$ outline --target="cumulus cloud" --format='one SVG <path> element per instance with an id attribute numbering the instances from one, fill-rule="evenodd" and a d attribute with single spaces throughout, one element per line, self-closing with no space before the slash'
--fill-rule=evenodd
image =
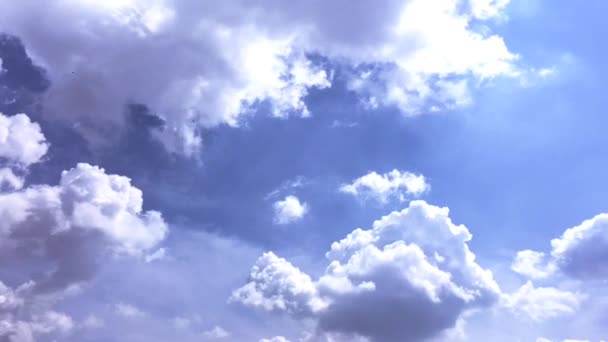
<path id="1" fill-rule="evenodd" d="M 329 264 L 324 274 L 315 280 L 285 260 L 269 252 L 264 254 L 253 268 L 246 284 L 233 292 L 231 299 L 249 306 L 271 311 L 283 311 L 293 316 L 314 318 L 317 322 L 318 331 L 366 337 L 374 341 L 415 341 L 430 338 L 454 326 L 461 315 L 471 309 L 489 306 L 498 301 L 500 290 L 490 272 L 477 264 L 467 244 L 472 237 L 466 226 L 452 224 L 448 209 L 432 206 L 423 201 L 413 201 L 408 208 L 390 214 L 375 222 L 372 228 L 367 230 L 358 228 L 341 240 L 333 243 L 327 255 Z"/>
<path id="2" fill-rule="evenodd" d="M 0 282 L 0 337 L 15 341 L 33 341 L 37 335 L 67 334 L 76 326 L 70 316 L 52 310 L 52 306 L 66 295 L 79 291 L 79 285 L 93 277 L 100 263 L 107 257 L 142 256 L 161 242 L 168 233 L 168 226 L 158 211 L 143 211 L 142 192 L 131 185 L 129 178 L 117 175 L 106 174 L 102 168 L 82 163 L 69 170 L 63 171 L 58 185 L 31 185 L 22 189 L 22 183 L 0 191 L 0 266 L 5 272 L 2 280 L 12 284 L 21 284 L 11 288 Z M 0 132 L 0 152 L 7 164 L 26 174 L 28 166 L 41 160 L 47 150 L 48 145 L 37 124 L 33 123 L 23 114 L 6 118 L 0 115 L 0 123 L 4 125 Z"/>
<path id="3" fill-rule="evenodd" d="M 506 295 L 504 305 L 517 315 L 523 315 L 536 321 L 544 320 L 567 314 L 573 314 L 580 306 L 580 304 L 583 299 L 582 295 L 568 291 L 564 291 L 551 287 L 535 287 L 531 281 L 529 281 L 513 294 Z"/>
<path id="4" fill-rule="evenodd" d="M 386 202 L 391 198 L 397 198 L 402 201 L 409 197 L 416 197 L 430 190 L 430 186 L 423 175 L 419 175 L 395 169 L 387 173 L 379 174 L 373 171 L 356 179 L 351 184 L 344 184 L 340 187 L 340 191 L 354 195 L 372 198 L 382 203 Z"/>
<path id="5" fill-rule="evenodd" d="M 292 195 L 288 195 L 282 200 L 278 201 L 273 204 L 274 214 L 274 222 L 281 225 L 286 224 L 292 223 L 298 221 L 303 218 L 309 209 L 307 204 L 302 202 L 296 197 Z"/>
<path id="6" fill-rule="evenodd" d="M 606 279 L 608 276 L 608 214 L 601 214 L 583 222 L 578 226 L 566 230 L 560 238 L 553 239 L 551 242 L 552 250 L 551 254 L 560 270 L 566 274 L 576 278 L 585 279 Z"/>
<path id="7" fill-rule="evenodd" d="M 524 250 L 517 252 L 516 256 L 511 265 L 511 269 L 515 272 L 533 279 L 540 279 L 545 278 L 552 274 L 554 270 L 552 265 L 547 265 L 546 261 L 546 257 L 544 253 L 530 250 Z"/>
<path id="8" fill-rule="evenodd" d="M 204 336 L 209 339 L 223 339 L 229 337 L 231 334 L 223 328 L 219 326 L 216 326 L 210 330 L 203 332 L 203 336 Z"/>
<path id="9" fill-rule="evenodd" d="M 37 279 L 37 287 L 62 287 L 73 282 L 86 280 L 94 268 L 98 255 L 110 252 L 119 255 L 132 255 L 139 256 L 155 246 L 167 236 L 168 228 L 160 213 L 155 211 L 142 212 L 142 192 L 131 185 L 127 177 L 106 174 L 103 169 L 87 164 L 78 164 L 75 168 L 63 172 L 58 186 L 39 185 L 32 186 L 22 190 L 0 194 L 0 234 L 3 238 L 0 250 L 6 263 L 15 260 L 28 261 L 53 262 L 53 269 Z M 24 248 L 30 252 L 23 253 Z"/>
<path id="10" fill-rule="evenodd" d="M 26 114 L 19 114 L 12 116 L 6 116 L 0 113 L 0 158 L 22 166 L 27 166 L 39 162 L 46 153 L 49 146 L 37 123 L 32 122 Z"/>
<path id="11" fill-rule="evenodd" d="M 532 277 L 542 278 L 558 272 L 579 280 L 600 280 L 608 278 L 608 214 L 603 213 L 584 221 L 580 225 L 567 229 L 562 236 L 551 241 L 552 250 L 549 257 L 540 252 L 526 250 L 518 252 L 512 267 L 517 272 Z"/>
<path id="12" fill-rule="evenodd" d="M 262 102 L 269 103 L 271 115 L 278 117 L 311 115 L 304 100 L 310 89 L 322 89 L 331 86 L 332 71 L 318 63 L 313 54 L 325 58 L 347 75 L 348 87 L 359 95 L 362 103 L 369 107 L 396 106 L 408 116 L 430 110 L 466 105 L 471 102 L 469 89 L 475 84 L 499 76 L 517 75 L 517 55 L 509 51 L 501 36 L 473 28 L 472 21 L 486 21 L 500 16 L 509 0 L 420 0 L 360 1 L 355 5 L 345 0 L 328 2 L 319 0 L 288 3 L 267 0 L 252 2 L 233 0 L 210 3 L 196 1 L 144 0 L 107 1 L 65 0 L 41 4 L 32 0 L 21 1 L 11 0 L 0 3 L 0 30 L 22 38 L 35 61 L 46 69 L 52 85 L 45 97 L 45 109 L 55 117 L 77 121 L 89 137 L 101 128 L 104 132 L 121 125 L 124 104 L 128 102 L 144 103 L 165 120 L 165 127 L 157 133 L 170 149 L 193 154 L 201 144 L 200 128 L 223 124 L 238 125 L 241 117 Z"/>

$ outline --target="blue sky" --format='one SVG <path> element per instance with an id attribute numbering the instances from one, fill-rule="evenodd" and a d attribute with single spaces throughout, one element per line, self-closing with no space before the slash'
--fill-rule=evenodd
<path id="1" fill-rule="evenodd" d="M 0 341 L 325 341 L 602 341 L 608 339 L 608 210 L 603 195 L 608 192 L 605 125 L 606 53 L 600 39 L 608 29 L 602 17 L 608 7 L 603 1 L 489 0 L 294 1 L 229 1 L 57 0 L 46 2 L 6 0 L 0 6 Z"/>

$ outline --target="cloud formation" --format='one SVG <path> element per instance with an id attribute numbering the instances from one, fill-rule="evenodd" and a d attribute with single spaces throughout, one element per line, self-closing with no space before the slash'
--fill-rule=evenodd
<path id="1" fill-rule="evenodd" d="M 563 291 L 552 287 L 535 287 L 530 280 L 514 293 L 505 296 L 505 306 L 517 315 L 523 315 L 530 318 L 535 321 L 540 321 L 556 317 L 562 315 L 575 313 L 580 306 L 583 296 L 577 293 L 567 291 Z"/>
<path id="2" fill-rule="evenodd" d="M 79 285 L 92 277 L 101 263 L 108 257 L 136 256 L 140 257 L 160 243 L 168 233 L 168 226 L 158 211 L 142 211 L 143 200 L 141 191 L 131 185 L 129 178 L 105 173 L 103 169 L 82 162 L 70 170 L 63 171 L 58 185 L 31 185 L 25 188 L 17 186 L 0 191 L 0 263 L 4 283 L 0 282 L 0 338 L 12 341 L 29 341 L 41 334 L 64 334 L 72 330 L 74 324 L 69 316 L 52 310 L 52 305 L 67 294 L 79 291 Z M 26 173 L 28 165 L 40 161 L 47 150 L 48 145 L 37 124 L 32 123 L 23 113 L 12 117 L 0 116 L 0 124 L 4 125 L 0 131 L 0 150 L 6 164 Z M 17 284 L 9 288 L 5 283 Z"/>
<path id="3" fill-rule="evenodd" d="M 221 124 L 238 125 L 243 115 L 255 110 L 258 103 L 268 103 L 272 116 L 279 117 L 311 115 L 304 100 L 311 89 L 323 89 L 331 86 L 333 68 L 320 62 L 318 56 L 327 60 L 345 75 L 349 88 L 358 94 L 362 103 L 368 107 L 389 106 L 397 108 L 407 115 L 465 105 L 471 102 L 470 88 L 475 84 L 500 76 L 516 77 L 520 71 L 516 63 L 518 56 L 510 51 L 501 37 L 472 24 L 497 19 L 509 1 L 467 0 L 419 0 L 361 1 L 354 5 L 348 1 L 303 1 L 289 4 L 270 0 L 251 2 L 232 0 L 212 5 L 198 1 L 136 0 L 102 2 L 86 0 L 62 0 L 44 4 L 31 0 L 21 1 L 11 0 L 0 3 L 0 29 L 22 39 L 35 62 L 46 69 L 51 85 L 45 97 L 45 108 L 49 115 L 78 122 L 78 126 L 91 140 L 98 134 L 123 125 L 124 104 L 133 102 L 147 105 L 166 122 L 157 135 L 171 150 L 188 154 L 195 153 L 201 144 L 200 128 Z"/>
<path id="4" fill-rule="evenodd" d="M 551 240 L 552 249 L 549 256 L 539 252 L 527 250 L 518 252 L 512 266 L 514 271 L 532 278 L 545 278 L 557 272 L 573 278 L 585 281 L 601 280 L 608 278 L 608 214 L 603 213 L 584 221 L 579 225 L 568 229 L 558 238 Z"/>
<path id="5" fill-rule="evenodd" d="M 285 312 L 295 317 L 307 317 L 316 319 L 318 331 L 363 336 L 375 341 L 423 340 L 437 335 L 454 326 L 461 315 L 470 309 L 490 306 L 498 300 L 500 291 L 490 272 L 478 265 L 467 244 L 472 237 L 465 226 L 452 224 L 448 209 L 432 206 L 423 201 L 413 201 L 408 208 L 388 215 L 375 222 L 370 230 L 356 229 L 342 240 L 333 243 L 327 257 L 330 262 L 324 274 L 315 280 L 285 260 L 270 252 L 264 254 L 253 267 L 247 284 L 233 292 L 231 300 L 269 311 Z"/>
<path id="6" fill-rule="evenodd" d="M 296 197 L 292 195 L 288 195 L 282 200 L 277 201 L 273 204 L 274 214 L 274 223 L 282 225 L 292 223 L 298 221 L 303 218 L 309 209 L 307 204 L 302 202 Z"/>
<path id="7" fill-rule="evenodd" d="M 351 184 L 344 184 L 340 187 L 340 191 L 365 198 L 371 198 L 376 200 L 381 203 L 386 203 L 389 199 L 394 198 L 404 201 L 408 198 L 417 197 L 430 190 L 430 186 L 423 175 L 418 175 L 408 172 L 395 169 L 387 173 L 379 174 L 373 171 L 356 179 Z"/>
<path id="8" fill-rule="evenodd" d="M 36 123 L 31 122 L 28 116 L 24 114 L 19 114 L 9 117 L 0 113 L 0 158 L 12 164 L 25 167 L 40 161 L 47 152 L 49 145 L 41 131 L 40 126 Z"/>

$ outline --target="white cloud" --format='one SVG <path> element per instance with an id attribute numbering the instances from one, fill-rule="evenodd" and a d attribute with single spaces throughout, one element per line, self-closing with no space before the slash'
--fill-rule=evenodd
<path id="1" fill-rule="evenodd" d="M 489 306 L 498 299 L 500 291 L 491 274 L 476 263 L 474 254 L 470 251 L 467 244 L 472 237 L 466 227 L 453 224 L 448 215 L 450 210 L 429 205 L 422 201 L 413 201 L 408 208 L 388 215 L 375 222 L 371 230 L 356 229 L 342 240 L 333 243 L 327 257 L 330 262 L 324 274 L 316 281 L 285 260 L 269 252 L 264 254 L 253 268 L 246 285 L 234 291 L 231 299 L 252 307 L 273 311 L 284 311 L 296 317 L 310 317 L 316 319 L 319 331 L 366 336 L 375 341 L 386 341 L 398 339 L 420 340 L 434 336 L 454 326 L 462 313 L 470 309 Z"/>
<path id="2" fill-rule="evenodd" d="M 302 315 L 309 315 L 322 309 L 325 305 L 318 295 L 317 289 L 310 276 L 301 271 L 286 260 L 278 257 L 273 252 L 267 252 L 261 256 L 251 270 L 248 284 L 234 291 L 230 300 L 254 307 L 260 307 L 268 311 L 284 311 L 297 316 Z"/>
<path id="3" fill-rule="evenodd" d="M 580 294 L 567 291 L 563 291 L 552 287 L 535 287 L 531 281 L 529 281 L 514 293 L 504 297 L 504 305 L 518 315 L 524 315 L 536 321 L 544 320 L 567 314 L 573 314 L 578 309 L 583 298 Z"/>
<path id="4" fill-rule="evenodd" d="M 26 167 L 32 164 L 39 162 L 46 153 L 49 146 L 37 123 L 31 122 L 28 116 L 24 114 L 19 114 L 12 116 L 6 116 L 0 113 L 0 157 L 8 160 L 9 164 L 15 164 Z"/>
<path id="5" fill-rule="evenodd" d="M 159 248 L 159 249 L 152 253 L 145 256 L 145 261 L 148 263 L 160 260 L 163 260 L 166 256 L 166 249 L 164 248 Z"/>
<path id="6" fill-rule="evenodd" d="M 395 169 L 387 173 L 379 174 L 374 171 L 367 174 L 356 179 L 350 184 L 343 184 L 340 188 L 341 192 L 352 194 L 356 196 L 370 197 L 380 202 L 385 203 L 391 198 L 395 197 L 403 201 L 408 197 L 416 197 L 430 190 L 430 186 L 423 175 L 418 175 L 404 171 L 400 171 Z"/>
<path id="7" fill-rule="evenodd" d="M 58 185 L 33 185 L 23 188 L 22 183 L 0 190 L 0 266 L 18 285 L 12 289 L 0 282 L 0 340 L 32 341 L 40 335 L 69 334 L 76 326 L 70 317 L 51 308 L 65 297 L 82 290 L 80 284 L 92 278 L 100 265 L 109 257 L 142 256 L 161 242 L 168 233 L 167 225 L 158 211 L 143 211 L 143 196 L 141 191 L 131 185 L 129 177 L 107 174 L 101 168 L 82 163 L 72 169 L 63 171 Z M 10 166 L 26 175 L 30 164 L 40 161 L 48 147 L 38 125 L 33 123 L 24 114 L 7 118 L 0 115 L 0 121 L 10 121 L 11 125 L 5 125 L 4 139 L 0 139 L 0 151 Z M 94 325 L 94 321 L 86 320 L 83 327 Z"/>
<path id="8" fill-rule="evenodd" d="M 115 306 L 115 313 L 120 316 L 127 318 L 138 318 L 146 316 L 146 313 L 140 309 L 133 305 L 125 303 L 117 303 Z"/>
<path id="9" fill-rule="evenodd" d="M 472 14 L 477 18 L 482 20 L 487 19 L 493 18 L 499 15 L 504 8 L 509 4 L 511 0 L 471 0 L 470 2 Z"/>
<path id="10" fill-rule="evenodd" d="M 608 225 L 608 214 L 603 213 L 584 221 L 580 225 L 567 229 L 562 236 L 551 241 L 552 250 L 549 257 L 545 257 L 544 253 L 526 250 L 518 252 L 513 265 L 515 271 L 531 277 L 543 278 L 559 271 L 563 274 L 581 280 L 601 280 L 608 277 Z"/>
<path id="11" fill-rule="evenodd" d="M 74 323 L 72 318 L 62 313 L 57 312 L 53 311 L 49 311 L 40 316 L 34 316 L 33 324 L 31 323 L 33 331 L 39 333 L 43 333 L 47 334 L 56 331 L 65 334 L 70 332 L 74 327 Z"/>
<path id="12" fill-rule="evenodd" d="M 382 2 L 363 0 L 354 5 L 346 0 L 328 2 L 319 0 L 305 1 L 294 4 L 266 0 L 251 2 L 231 0 L 210 4 L 196 1 L 140 0 L 121 1 L 109 7 L 106 2 L 67 0 L 42 5 L 38 2 L 10 0 L 0 3 L 0 30 L 14 33 L 23 39 L 36 62 L 47 69 L 52 85 L 46 97 L 45 109 L 54 116 L 78 122 L 91 139 L 104 139 L 94 134 L 99 128 L 121 127 L 124 103 L 131 101 L 144 103 L 166 120 L 167 126 L 157 134 L 171 150 L 194 154 L 201 143 L 199 127 L 209 127 L 224 123 L 235 125 L 260 101 L 268 101 L 271 115 L 278 117 L 311 115 L 304 100 L 310 89 L 330 87 L 332 71 L 315 64 L 308 56 L 312 54 L 320 55 L 350 71 L 349 86 L 369 106 L 396 106 L 409 116 L 435 108 L 450 108 L 471 103 L 469 88 L 493 77 L 517 75 L 517 55 L 509 51 L 502 37 L 475 29 L 471 22 L 500 17 L 508 0 L 393 0 Z M 70 42 L 60 46 L 49 42 Z"/>
<path id="13" fill-rule="evenodd" d="M 510 268 L 515 272 L 533 279 L 542 279 L 547 277 L 554 272 L 554 266 L 546 264 L 546 258 L 544 253 L 530 250 L 523 250 L 518 252 Z"/>
<path id="14" fill-rule="evenodd" d="M 268 338 L 264 338 L 259 341 L 260 342 L 289 342 L 291 341 L 282 336 L 274 336 L 276 337 Z"/>
<path id="15" fill-rule="evenodd" d="M 210 330 L 203 333 L 204 336 L 211 339 L 223 339 L 229 337 L 231 334 L 220 326 L 216 326 Z"/>
<path id="16" fill-rule="evenodd" d="M 600 214 L 591 219 L 583 221 L 580 225 L 566 230 L 560 238 L 551 240 L 552 250 L 551 254 L 554 258 L 560 270 L 571 276 L 584 279 L 605 279 L 608 275 L 608 214 Z"/>
<path id="17" fill-rule="evenodd" d="M 274 222 L 277 224 L 287 224 L 292 223 L 298 221 L 303 218 L 309 209 L 307 204 L 300 201 L 297 197 L 291 195 L 286 197 L 282 200 L 278 201 L 273 204 L 274 214 Z"/>

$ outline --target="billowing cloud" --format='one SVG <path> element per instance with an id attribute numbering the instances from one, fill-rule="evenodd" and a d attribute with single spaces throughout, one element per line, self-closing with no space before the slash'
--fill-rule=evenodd
<path id="1" fill-rule="evenodd" d="M 526 250 L 518 252 L 512 268 L 517 272 L 533 278 L 541 278 L 559 272 L 576 279 L 585 280 L 600 280 L 608 278 L 608 214 L 600 214 L 592 218 L 584 221 L 580 225 L 567 229 L 562 236 L 551 241 L 552 250 L 549 256 L 545 256 L 544 253 Z"/>
<path id="2" fill-rule="evenodd" d="M 567 291 L 563 291 L 552 287 L 536 287 L 530 280 L 519 289 L 515 293 L 505 296 L 505 306 L 517 315 L 523 315 L 527 318 L 537 321 L 553 318 L 562 315 L 575 313 L 584 297 L 580 294 Z"/>
<path id="3" fill-rule="evenodd" d="M 19 114 L 8 117 L 0 113 L 0 159 L 23 166 L 27 166 L 40 161 L 47 151 L 49 146 L 37 123 L 31 122 L 28 116 L 24 114 Z"/>
<path id="4" fill-rule="evenodd" d="M 318 331 L 362 336 L 378 341 L 422 340 L 436 335 L 454 326 L 461 314 L 471 309 L 489 306 L 498 301 L 500 290 L 490 272 L 478 265 L 467 244 L 472 237 L 465 226 L 452 224 L 448 209 L 432 206 L 423 201 L 413 201 L 408 208 L 388 215 L 375 222 L 370 230 L 356 229 L 342 240 L 333 243 L 327 257 L 330 262 L 324 274 L 315 280 L 285 260 L 269 252 L 261 257 L 252 270 L 247 284 L 234 291 L 231 300 L 269 311 L 284 311 L 296 317 L 309 317 L 317 320 Z"/>
<path id="5" fill-rule="evenodd" d="M 291 195 L 286 197 L 282 200 L 278 201 L 273 204 L 274 214 L 274 222 L 277 224 L 287 224 L 295 222 L 303 218 L 309 209 L 307 204 L 300 201 L 297 197 Z"/>
<path id="6" fill-rule="evenodd" d="M 310 89 L 322 89 L 331 86 L 332 70 L 320 64 L 315 56 L 326 58 L 346 75 L 348 87 L 359 95 L 362 103 L 368 107 L 393 106 L 408 115 L 465 105 L 471 102 L 470 87 L 497 76 L 518 76 L 517 56 L 510 51 L 501 37 L 472 24 L 498 18 L 509 0 L 421 0 L 359 1 L 356 5 L 344 0 L 328 2 L 319 0 L 288 3 L 267 0 L 252 2 L 233 0 L 213 4 L 199 1 L 133 0 L 103 2 L 86 0 L 62 0 L 44 4 L 31 0 L 21 1 L 11 0 L 0 3 L 0 30 L 20 37 L 37 63 L 47 70 L 51 85 L 45 98 L 45 111 L 53 116 L 76 121 L 91 139 L 122 124 L 124 104 L 131 102 L 143 103 L 165 120 L 165 127 L 157 135 L 173 150 L 193 154 L 201 143 L 199 128 L 223 124 L 238 125 L 243 114 L 249 113 L 261 102 L 269 103 L 271 115 L 278 117 L 311 115 L 304 100 Z"/>
<path id="7" fill-rule="evenodd" d="M 409 197 L 416 197 L 430 190 L 430 186 L 423 175 L 417 175 L 409 172 L 401 171 L 395 169 L 387 173 L 379 174 L 373 171 L 356 179 L 351 184 L 343 184 L 340 188 L 340 192 L 348 193 L 353 195 L 372 198 L 382 203 L 386 202 L 391 198 L 397 198 L 402 201 Z"/>
<path id="8" fill-rule="evenodd" d="M 6 338 L 10 341 L 29 341 L 42 334 L 67 334 L 76 326 L 70 316 L 54 311 L 51 307 L 64 296 L 80 291 L 79 285 L 91 278 L 105 258 L 129 256 L 142 257 L 166 237 L 168 228 L 160 213 L 155 211 L 143 211 L 142 192 L 131 185 L 129 178 L 105 173 L 102 168 L 82 163 L 69 170 L 63 171 L 58 185 L 31 185 L 25 188 L 18 186 L 0 192 L 0 265 L 4 271 L 0 289 L 0 338 Z M 0 122 L 9 123 L 0 130 L 0 150 L 7 164 L 26 174 L 28 165 L 40 161 L 48 147 L 38 125 L 31 122 L 28 117 L 22 114 L 6 118 L 0 115 Z M 11 288 L 4 283 L 17 284 Z"/>
<path id="9" fill-rule="evenodd" d="M 585 279 L 606 279 L 608 276 L 608 214 L 601 214 L 583 222 L 578 226 L 566 230 L 560 238 L 553 239 L 551 242 L 552 250 L 551 254 L 560 270 L 566 274 L 576 278 Z"/>

